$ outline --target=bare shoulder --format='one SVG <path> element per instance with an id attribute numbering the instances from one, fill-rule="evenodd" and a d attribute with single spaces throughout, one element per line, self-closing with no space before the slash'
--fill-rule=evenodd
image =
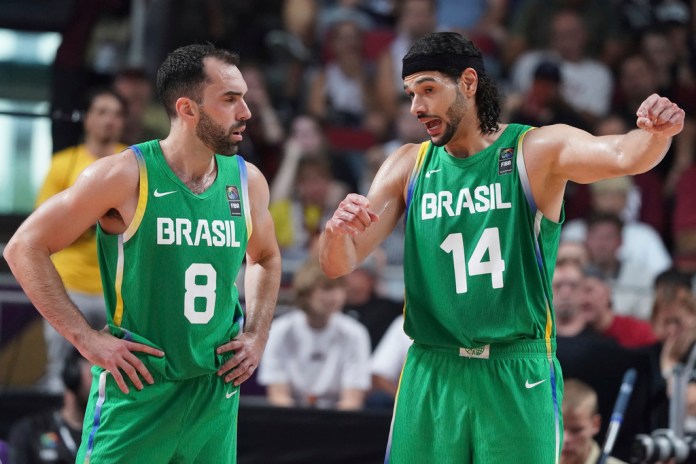
<path id="1" fill-rule="evenodd" d="M 375 176 L 368 196 L 371 200 L 376 200 L 376 204 L 383 200 L 390 201 L 400 197 L 405 201 L 409 178 L 413 170 L 421 144 L 405 144 L 388 156 Z"/>
<path id="2" fill-rule="evenodd" d="M 524 146 L 526 154 L 528 153 L 533 156 L 536 153 L 557 152 L 566 146 L 576 141 L 581 141 L 586 138 L 591 137 L 589 133 L 575 127 L 563 124 L 553 124 L 555 125 L 543 126 L 529 132 L 525 137 Z"/>
<path id="3" fill-rule="evenodd" d="M 245 161 L 247 171 L 249 196 L 251 196 L 254 204 L 268 206 L 270 196 L 268 184 L 267 180 L 258 168 L 252 163 Z"/>
<path id="4" fill-rule="evenodd" d="M 131 191 L 138 188 L 140 178 L 138 162 L 132 150 L 128 149 L 120 153 L 105 157 L 96 161 L 86 168 L 81 174 L 77 184 L 81 184 L 85 187 L 92 188 L 102 191 L 106 194 Z"/>

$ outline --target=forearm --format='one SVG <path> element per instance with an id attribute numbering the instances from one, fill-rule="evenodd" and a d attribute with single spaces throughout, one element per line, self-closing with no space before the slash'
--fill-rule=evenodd
<path id="1" fill-rule="evenodd" d="M 284 135 L 283 128 L 273 108 L 269 106 L 261 109 L 260 112 L 260 119 L 263 129 L 264 138 L 266 143 L 271 144 L 280 143 Z"/>
<path id="2" fill-rule="evenodd" d="M 4 256 L 17 280 L 32 303 L 45 319 L 64 337 L 72 344 L 79 347 L 86 334 L 92 330 L 82 314 L 70 299 L 67 294 L 61 279 L 47 251 L 34 249 L 26 243 L 11 241 L 5 249 Z"/>
<path id="3" fill-rule="evenodd" d="M 267 340 L 276 305 L 280 283 L 281 267 L 280 255 L 277 254 L 247 266 L 245 278 L 246 317 L 245 332 L 253 333 L 263 341 L 264 347 Z"/>
<path id="4" fill-rule="evenodd" d="M 282 162 L 274 179 L 271 185 L 270 194 L 270 202 L 274 203 L 291 196 L 294 182 L 300 157 L 299 149 L 291 143 L 286 147 Z"/>
<path id="5" fill-rule="evenodd" d="M 319 241 L 319 252 L 320 262 L 323 272 L 328 276 L 332 278 L 336 278 L 350 273 L 356 268 L 359 262 L 357 250 L 351 235 L 337 234 L 327 228 L 321 235 Z"/>
<path id="6" fill-rule="evenodd" d="M 295 405 L 292 397 L 290 391 L 289 385 L 285 384 L 274 384 L 272 385 L 268 385 L 267 389 L 267 399 L 270 404 L 274 406 L 287 407 L 291 407 Z"/>
<path id="7" fill-rule="evenodd" d="M 653 134 L 641 129 L 636 129 L 622 136 L 619 136 L 616 141 L 616 148 L 620 158 L 620 165 L 624 173 L 628 175 L 633 175 L 642 173 L 651 169 L 655 166 L 662 160 L 670 146 L 672 139 L 671 137 L 666 137 L 660 134 Z"/>

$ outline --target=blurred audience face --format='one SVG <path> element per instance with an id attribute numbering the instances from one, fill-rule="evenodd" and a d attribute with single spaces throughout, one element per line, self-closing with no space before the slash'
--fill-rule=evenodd
<path id="1" fill-rule="evenodd" d="M 629 103 L 641 102 L 653 93 L 656 93 L 658 89 L 658 83 L 656 74 L 645 57 L 638 55 L 634 55 L 627 58 L 621 63 L 619 81 L 622 93 Z"/>
<path id="2" fill-rule="evenodd" d="M 684 355 L 696 338 L 696 302 L 693 295 L 685 288 L 657 289 L 656 291 L 656 298 L 653 310 L 652 321 L 654 333 L 659 340 L 665 342 L 670 341 L 674 342 L 673 353 Z"/>
<path id="3" fill-rule="evenodd" d="M 127 119 L 141 121 L 147 107 L 151 102 L 153 95 L 153 89 L 151 84 L 145 75 L 134 74 L 124 74 L 116 77 L 114 81 L 114 88 L 126 101 L 128 105 L 128 110 Z"/>
<path id="4" fill-rule="evenodd" d="M 581 286 L 583 278 L 582 271 L 580 267 L 571 263 L 567 263 L 556 266 L 552 283 L 553 297 L 553 303 L 557 318 L 560 322 L 564 322 L 572 320 L 580 316 L 580 307 L 582 295 L 582 290 Z"/>
<path id="5" fill-rule="evenodd" d="M 329 196 L 332 181 L 332 177 L 327 167 L 319 163 L 305 162 L 298 169 L 296 180 L 296 193 L 300 200 L 303 204 L 322 205 L 326 203 Z"/>
<path id="6" fill-rule="evenodd" d="M 414 40 L 434 31 L 436 26 L 436 20 L 434 0 L 404 0 L 398 22 L 398 26 L 399 30 L 406 34 L 410 39 Z"/>
<path id="7" fill-rule="evenodd" d="M 347 291 L 347 300 L 348 304 L 360 305 L 368 302 L 374 293 L 376 282 L 376 277 L 369 271 L 360 267 L 345 276 Z"/>
<path id="8" fill-rule="evenodd" d="M 560 460 L 561 464 L 584 464 L 592 446 L 593 438 L 598 432 L 600 427 L 600 416 L 594 412 L 594 408 L 591 399 L 587 398 L 576 407 L 572 408 L 568 407 L 563 407 L 563 428 L 564 426 L 562 453 Z"/>
<path id="9" fill-rule="evenodd" d="M 125 121 L 125 110 L 120 101 L 115 96 L 105 93 L 96 96 L 93 100 L 85 115 L 84 126 L 86 138 L 92 138 L 102 144 L 115 143 L 119 141 L 121 137 Z"/>
<path id="10" fill-rule="evenodd" d="M 557 262 L 562 263 L 569 262 L 567 261 L 574 262 L 582 268 L 585 268 L 589 263 L 589 255 L 586 247 L 583 242 L 565 241 L 559 244 L 557 255 Z"/>
<path id="11" fill-rule="evenodd" d="M 608 285 L 596 276 L 585 276 L 582 282 L 582 291 L 581 308 L 584 315 L 589 324 L 595 324 L 605 314 L 611 311 L 611 290 Z"/>
<path id="12" fill-rule="evenodd" d="M 331 283 L 320 284 L 313 288 L 308 297 L 306 312 L 311 316 L 321 318 L 330 316 L 335 313 L 341 312 L 346 302 L 347 294 L 346 288 L 342 285 L 335 285 Z"/>
<path id="13" fill-rule="evenodd" d="M 325 141 L 320 127 L 317 121 L 311 117 L 307 116 L 297 116 L 292 123 L 289 137 L 296 141 L 302 154 L 307 155 L 316 155 L 324 152 Z"/>
<path id="14" fill-rule="evenodd" d="M 589 254 L 591 263 L 603 268 L 609 267 L 613 265 L 617 262 L 617 254 L 618 250 L 621 245 L 621 231 L 614 223 L 606 221 L 596 223 L 587 228 L 586 244 Z"/>
<path id="15" fill-rule="evenodd" d="M 584 53 L 587 40 L 587 34 L 585 25 L 578 14 L 568 10 L 557 13 L 553 20 L 551 31 L 551 46 L 565 59 L 569 61 L 579 61 L 584 57 Z"/>
<path id="16" fill-rule="evenodd" d="M 361 55 L 363 47 L 361 28 L 355 23 L 351 21 L 344 21 L 334 24 L 330 32 L 331 48 L 334 55 L 334 59 L 339 60 L 345 56 Z"/>
<path id="17" fill-rule="evenodd" d="M 665 34 L 655 31 L 647 31 L 641 38 L 641 46 L 644 54 L 652 65 L 662 70 L 668 69 L 676 62 L 676 54 L 668 38 Z"/>

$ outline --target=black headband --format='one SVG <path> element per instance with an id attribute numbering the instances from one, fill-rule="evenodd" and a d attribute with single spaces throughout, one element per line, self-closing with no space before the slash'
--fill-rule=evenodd
<path id="1" fill-rule="evenodd" d="M 483 59 L 480 57 L 449 53 L 444 54 L 424 55 L 418 55 L 410 57 L 404 57 L 402 71 L 402 79 L 417 72 L 428 71 L 436 71 L 443 72 L 447 69 L 458 68 L 463 71 L 467 68 L 473 68 L 480 75 L 486 74 Z"/>

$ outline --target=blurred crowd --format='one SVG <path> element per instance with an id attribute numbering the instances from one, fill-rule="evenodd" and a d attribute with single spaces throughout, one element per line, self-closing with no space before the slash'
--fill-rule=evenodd
<path id="1" fill-rule="evenodd" d="M 504 97 L 503 121 L 534 125 L 569 124 L 599 135 L 620 134 L 635 126 L 637 105 L 654 92 L 668 97 L 686 110 L 686 122 L 663 161 L 648 173 L 566 188 L 564 229 L 553 286 L 558 334 L 558 355 L 566 377 L 572 378 L 568 408 L 577 412 L 585 404 L 590 437 L 599 431 L 598 411 L 608 417 L 624 371 L 631 366 L 640 371 L 633 411 L 636 434 L 667 425 L 673 367 L 686 360 L 696 341 L 696 302 L 691 278 L 696 270 L 696 45 L 695 0 L 241 0 L 76 1 L 55 60 L 52 88 L 53 146 L 55 153 L 83 145 L 108 150 L 167 134 L 168 118 L 153 99 L 154 72 L 166 53 L 179 45 L 207 41 L 241 52 L 241 70 L 249 89 L 246 99 L 252 114 L 239 154 L 260 167 L 271 187 L 271 210 L 284 260 L 281 300 L 260 369 L 248 391 L 264 394 L 274 405 L 348 409 L 391 407 L 409 340 L 401 330 L 403 235 L 397 230 L 367 262 L 346 277 L 332 281 L 321 275 L 314 241 L 346 192 L 366 193 L 377 168 L 400 144 L 427 141 L 427 133 L 411 113 L 401 77 L 401 59 L 414 40 L 432 31 L 453 30 L 468 36 L 484 53 L 486 72 L 498 81 Z M 119 108 L 94 112 L 94 88 L 111 87 L 119 96 L 101 95 Z M 688 414 L 696 423 L 696 384 L 688 390 Z M 67 164 L 64 182 L 79 165 Z M 77 123 L 70 117 L 77 109 L 83 115 Z"/>

